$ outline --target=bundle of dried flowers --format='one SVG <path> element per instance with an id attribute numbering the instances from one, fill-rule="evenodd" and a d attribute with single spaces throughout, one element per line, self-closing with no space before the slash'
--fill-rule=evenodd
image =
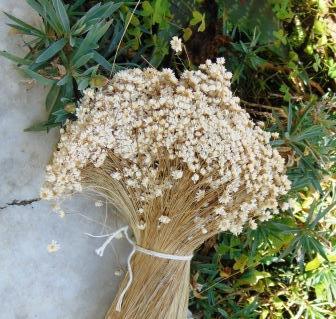
<path id="1" fill-rule="evenodd" d="M 178 80 L 171 70 L 139 69 L 118 72 L 102 91 L 87 90 L 77 113 L 78 121 L 67 123 L 52 162 L 47 168 L 46 182 L 40 194 L 46 199 L 57 199 L 67 194 L 82 190 L 83 186 L 93 188 L 105 196 L 120 212 L 130 225 L 138 246 L 154 251 L 177 255 L 189 255 L 208 238 L 221 231 L 230 231 L 235 234 L 242 232 L 244 225 L 255 229 L 258 222 L 266 220 L 278 212 L 277 198 L 289 189 L 290 184 L 284 173 L 284 160 L 269 144 L 271 135 L 252 123 L 247 113 L 239 107 L 239 99 L 234 97 L 230 89 L 231 74 L 224 68 L 224 59 L 220 58 L 214 63 L 208 61 L 196 71 L 185 71 Z M 111 307 L 107 317 L 132 319 L 141 318 L 186 318 L 190 261 L 167 260 L 137 252 L 132 260 L 134 279 L 125 296 L 120 313 Z M 128 282 L 126 278 L 122 286 Z"/>

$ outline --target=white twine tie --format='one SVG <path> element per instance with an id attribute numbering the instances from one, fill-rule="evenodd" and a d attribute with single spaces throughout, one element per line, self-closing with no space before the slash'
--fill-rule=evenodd
<path id="1" fill-rule="evenodd" d="M 121 293 L 118 299 L 116 306 L 116 311 L 120 312 L 124 296 L 131 285 L 133 280 L 133 273 L 131 267 L 131 259 L 136 251 L 155 257 L 172 260 L 181 261 L 190 261 L 194 255 L 183 256 L 179 255 L 175 255 L 158 252 L 146 249 L 135 244 L 128 234 L 128 226 L 124 226 L 110 234 L 104 235 L 94 235 L 86 233 L 89 237 L 101 238 L 108 237 L 101 247 L 95 250 L 96 254 L 101 257 L 103 256 L 105 249 L 111 241 L 115 238 L 121 238 L 123 232 L 128 241 L 132 246 L 132 250 L 128 257 L 127 262 L 127 267 L 129 275 L 129 279 L 125 287 Z"/>

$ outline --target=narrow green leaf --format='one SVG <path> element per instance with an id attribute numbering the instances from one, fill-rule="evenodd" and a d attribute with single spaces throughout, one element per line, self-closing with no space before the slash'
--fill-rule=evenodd
<path id="1" fill-rule="evenodd" d="M 62 123 L 64 123 L 68 117 L 68 113 L 63 109 L 60 109 L 56 111 L 51 114 L 55 117 L 55 122 Z"/>
<path id="2" fill-rule="evenodd" d="M 57 15 L 60 21 L 62 26 L 65 33 L 69 33 L 70 31 L 70 23 L 68 15 L 65 7 L 61 0 L 52 0 L 53 5 L 55 9 Z"/>
<path id="3" fill-rule="evenodd" d="M 22 26 L 10 23 L 7 23 L 8 26 L 19 31 L 19 33 L 28 35 L 40 38 L 44 38 L 39 34 L 36 34 L 33 30 L 23 27 Z"/>
<path id="4" fill-rule="evenodd" d="M 78 85 L 78 90 L 82 91 L 88 87 L 89 85 L 89 78 L 84 78 L 79 81 L 77 81 Z"/>
<path id="5" fill-rule="evenodd" d="M 101 66 L 108 71 L 111 71 L 112 67 L 112 64 L 108 61 L 100 54 L 96 51 L 94 51 L 93 54 L 93 59 Z"/>
<path id="6" fill-rule="evenodd" d="M 73 11 L 77 9 L 83 4 L 87 1 L 85 0 L 77 0 L 72 4 L 71 5 L 71 10 Z"/>
<path id="7" fill-rule="evenodd" d="M 113 34 L 113 35 L 110 43 L 106 53 L 109 55 L 110 54 L 116 49 L 117 45 L 121 38 L 124 30 L 123 27 L 123 26 L 120 20 L 119 19 L 114 27 Z"/>
<path id="8" fill-rule="evenodd" d="M 27 59 L 21 58 L 11 54 L 5 51 L 0 51 L 0 56 L 2 56 L 18 64 L 24 65 L 28 65 L 31 64 L 32 61 L 31 61 Z"/>
<path id="9" fill-rule="evenodd" d="M 36 62 L 39 63 L 44 62 L 48 60 L 61 50 L 63 49 L 67 42 L 67 40 L 63 38 L 57 41 L 50 46 L 41 54 L 37 57 Z"/>
<path id="10" fill-rule="evenodd" d="M 65 75 L 62 79 L 57 82 L 58 87 L 59 86 L 62 86 L 70 82 L 72 78 L 71 76 L 67 74 L 68 75 Z"/>
<path id="11" fill-rule="evenodd" d="M 52 28 L 56 33 L 59 37 L 60 36 L 64 35 L 65 31 L 62 27 L 62 22 L 60 21 L 60 17 L 58 16 L 52 3 L 50 0 L 38 0 L 39 2 L 43 7 L 44 14 L 43 15 L 45 19 Z"/>
<path id="12" fill-rule="evenodd" d="M 43 8 L 37 1 L 33 0 L 26 0 L 27 3 L 42 17 L 45 18 L 46 11 L 44 10 L 43 9 Z"/>
<path id="13" fill-rule="evenodd" d="M 59 97 L 60 89 L 61 91 L 60 87 L 55 84 L 53 84 L 53 85 L 48 93 L 47 98 L 46 96 L 46 101 L 45 103 L 47 111 L 49 111 L 53 109 L 55 104 Z"/>
<path id="14" fill-rule="evenodd" d="M 45 85 L 53 85 L 55 82 L 55 80 L 49 79 L 43 76 L 38 73 L 33 71 L 26 67 L 23 67 L 22 69 L 26 74 L 40 83 L 40 84 Z"/>
<path id="15" fill-rule="evenodd" d="M 93 58 L 94 54 L 95 53 L 89 53 L 85 55 L 84 55 L 75 61 L 74 66 L 75 68 L 79 68 L 85 64 L 91 59 Z"/>
<path id="16" fill-rule="evenodd" d="M 112 21 L 107 22 L 103 22 L 98 24 L 91 29 L 87 34 L 84 39 L 79 46 L 78 50 L 75 53 L 72 57 L 72 60 L 75 61 L 84 55 L 91 52 L 98 47 L 97 43 L 105 33 L 111 25 Z"/>
<path id="17" fill-rule="evenodd" d="M 44 121 L 46 122 L 41 122 L 33 125 L 23 130 L 26 132 L 36 132 L 45 131 L 49 131 L 50 128 L 54 128 L 55 127 L 60 126 L 61 123 L 52 123 L 48 121 Z"/>
<path id="18" fill-rule="evenodd" d="M 17 25 L 21 27 L 21 31 L 25 30 L 28 32 L 29 29 L 30 31 L 29 30 L 30 33 L 28 34 L 40 36 L 44 36 L 44 33 L 32 26 L 17 18 L 8 13 L 4 12 L 5 15 L 10 19 L 16 23 L 17 23 Z M 15 27 L 15 25 L 11 24 L 10 25 L 10 26 Z"/>

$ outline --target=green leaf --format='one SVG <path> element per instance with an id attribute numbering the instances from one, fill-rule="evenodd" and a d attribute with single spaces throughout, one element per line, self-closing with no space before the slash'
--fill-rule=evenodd
<path id="1" fill-rule="evenodd" d="M 188 27 L 184 29 L 183 30 L 183 39 L 184 41 L 188 41 L 190 38 L 192 34 L 192 29 Z"/>
<path id="2" fill-rule="evenodd" d="M 37 1 L 33 0 L 26 0 L 26 1 L 39 15 L 43 18 L 45 18 L 46 14 L 46 9 L 45 11 L 41 4 L 40 5 Z"/>
<path id="3" fill-rule="evenodd" d="M 318 257 L 317 255 L 314 259 L 307 263 L 305 267 L 305 271 L 311 271 L 316 269 L 320 267 L 321 263 L 321 262 Z"/>
<path id="4" fill-rule="evenodd" d="M 3 13 L 10 19 L 16 23 L 17 23 L 17 25 L 11 24 L 9 24 L 10 26 L 19 30 L 29 35 L 35 35 L 33 36 L 43 37 L 45 36 L 44 33 L 32 26 L 13 16 L 5 12 Z"/>
<path id="5" fill-rule="evenodd" d="M 2 56 L 18 64 L 25 65 L 29 65 L 33 62 L 30 60 L 18 57 L 9 53 L 5 51 L 0 51 L 0 56 Z"/>
<path id="6" fill-rule="evenodd" d="M 102 5 L 98 4 L 92 7 L 81 19 L 77 21 L 75 25 L 72 27 L 73 33 L 77 34 L 81 34 L 85 33 L 91 29 L 91 27 L 99 23 L 103 20 L 112 16 L 112 15 L 122 4 L 122 2 L 116 3 L 110 3 L 112 2 Z"/>
<path id="7" fill-rule="evenodd" d="M 144 1 L 142 4 L 142 6 L 143 10 L 141 14 L 145 17 L 151 16 L 154 12 L 154 10 L 149 1 Z"/>
<path id="8" fill-rule="evenodd" d="M 60 126 L 60 123 L 55 123 L 47 121 L 45 121 L 33 125 L 23 130 L 26 132 L 34 132 L 45 131 L 49 131 L 50 128 L 54 128 L 55 127 Z"/>
<path id="9" fill-rule="evenodd" d="M 63 30 L 65 33 L 69 33 L 70 31 L 70 23 L 68 15 L 65 7 L 61 0 L 52 0 L 53 5 L 55 9 L 57 15 L 62 26 Z"/>
<path id="10" fill-rule="evenodd" d="M 243 273 L 246 266 L 248 260 L 248 256 L 243 254 L 242 254 L 235 262 L 233 266 L 234 271 L 235 270 L 239 270 L 242 274 Z"/>
<path id="11" fill-rule="evenodd" d="M 77 80 L 78 85 L 78 89 L 79 91 L 83 91 L 85 89 L 89 86 L 89 78 L 82 78 L 79 80 Z"/>
<path id="12" fill-rule="evenodd" d="M 60 91 L 61 91 L 60 87 L 55 84 L 57 83 L 54 83 L 51 88 L 47 95 L 45 104 L 46 106 L 47 111 L 49 111 L 53 109 L 59 97 Z"/>
<path id="13" fill-rule="evenodd" d="M 46 102 L 45 103 L 47 111 L 51 111 L 54 109 L 55 105 L 59 99 L 60 95 L 61 89 L 60 87 L 55 84 L 57 83 L 53 84 L 46 98 Z"/>
<path id="14" fill-rule="evenodd" d="M 153 24 L 157 23 L 161 26 L 165 25 L 165 21 L 168 14 L 169 16 L 169 7 L 170 5 L 168 0 L 155 0 L 154 5 L 153 20 Z"/>
<path id="15" fill-rule="evenodd" d="M 52 1 L 48 0 L 39 0 L 37 1 L 41 4 L 42 8 L 36 8 L 43 11 L 42 12 L 38 11 L 39 13 L 43 18 L 50 26 L 57 35 L 60 36 L 64 35 L 65 31 L 63 30 L 61 20 L 60 22 L 60 17 L 58 16 L 52 3 Z"/>
<path id="16" fill-rule="evenodd" d="M 93 54 L 93 59 L 101 66 L 106 70 L 109 71 L 113 70 L 112 69 L 112 64 L 108 61 L 100 54 L 96 51 L 94 51 Z"/>
<path id="17" fill-rule="evenodd" d="M 61 79 L 57 82 L 58 87 L 59 86 L 62 86 L 69 83 L 72 79 L 72 77 L 68 74 L 66 75 Z"/>
<path id="18" fill-rule="evenodd" d="M 199 24 L 200 24 L 197 31 L 202 32 L 204 31 L 206 26 L 205 21 L 205 14 L 200 13 L 200 12 L 195 10 L 192 14 L 193 14 L 193 18 L 190 21 L 190 25 L 193 26 Z"/>
<path id="19" fill-rule="evenodd" d="M 92 52 L 93 53 L 89 53 L 85 55 L 84 55 L 77 60 L 76 61 L 74 64 L 75 69 L 76 68 L 79 68 L 84 65 L 91 59 L 93 58 L 94 53 Z"/>
<path id="20" fill-rule="evenodd" d="M 68 117 L 68 111 L 67 113 L 64 109 L 60 109 L 56 111 L 51 114 L 55 117 L 55 122 L 60 123 L 64 123 Z"/>
<path id="21" fill-rule="evenodd" d="M 72 4 L 71 5 L 71 9 L 72 11 L 77 9 L 87 1 L 85 0 L 77 0 Z"/>
<path id="22" fill-rule="evenodd" d="M 37 57 L 36 62 L 37 63 L 45 62 L 51 58 L 61 50 L 63 49 L 67 42 L 67 40 L 63 38 L 57 41 L 50 46 L 41 54 Z"/>
<path id="23" fill-rule="evenodd" d="M 38 73 L 33 71 L 26 67 L 22 67 L 22 70 L 30 77 L 34 79 L 40 83 L 40 84 L 45 85 L 53 85 L 55 82 L 55 80 L 49 79 L 43 76 Z"/>
<path id="24" fill-rule="evenodd" d="M 192 12 L 193 17 L 190 21 L 190 25 L 193 26 L 197 24 L 202 22 L 203 18 L 202 12 L 201 14 L 200 12 L 195 10 L 195 11 Z"/>
<path id="25" fill-rule="evenodd" d="M 98 48 L 98 42 L 103 36 L 111 25 L 112 21 L 111 21 L 106 22 L 104 21 L 94 26 L 87 34 L 84 39 L 79 46 L 78 50 L 76 51 L 72 57 L 72 61 L 75 61 L 85 54 L 90 53 L 97 48 Z"/>
<path id="26" fill-rule="evenodd" d="M 257 284 L 259 280 L 271 277 L 271 274 L 267 272 L 262 271 L 262 272 L 253 269 L 244 274 L 238 279 L 236 283 L 238 286 L 243 285 L 250 285 L 252 286 Z"/>

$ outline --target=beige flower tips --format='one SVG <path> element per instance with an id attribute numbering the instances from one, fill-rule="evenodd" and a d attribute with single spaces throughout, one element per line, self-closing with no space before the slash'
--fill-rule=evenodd
<path id="1" fill-rule="evenodd" d="M 182 52 L 182 40 L 176 36 L 174 36 L 170 42 L 171 46 L 172 49 L 177 53 Z"/>
<path id="2" fill-rule="evenodd" d="M 87 89 L 77 112 L 78 121 L 67 123 L 51 165 L 47 167 L 46 181 L 40 195 L 47 199 L 53 199 L 82 189 L 81 171 L 90 164 L 101 167 L 109 153 L 122 161 L 122 166 L 111 167 L 110 176 L 117 183 L 122 183 L 139 200 L 137 209 L 145 209 L 153 201 L 164 201 L 165 195 L 174 190 L 178 191 L 178 185 L 184 181 L 189 180 L 191 185 L 188 189 L 194 201 L 195 216 L 199 214 L 203 218 L 199 233 L 206 234 L 214 223 L 222 230 L 228 230 L 239 234 L 245 224 L 255 227 L 255 222 L 269 219 L 278 206 L 277 198 L 289 189 L 290 183 L 285 175 L 284 160 L 269 144 L 271 134 L 264 131 L 250 120 L 248 115 L 239 105 L 239 99 L 233 95 L 230 89 L 231 73 L 227 72 L 224 66 L 224 59 L 217 59 L 216 63 L 209 61 L 200 66 L 198 71 L 185 71 L 178 80 L 171 70 L 139 69 L 131 69 L 117 73 L 104 90 Z M 160 220 L 164 227 L 172 227 L 173 221 L 172 216 L 164 216 L 172 220 L 169 224 L 165 224 L 168 219 Z M 164 172 L 160 171 L 158 164 L 163 161 L 169 164 Z M 146 218 L 141 225 L 149 224 Z"/>

